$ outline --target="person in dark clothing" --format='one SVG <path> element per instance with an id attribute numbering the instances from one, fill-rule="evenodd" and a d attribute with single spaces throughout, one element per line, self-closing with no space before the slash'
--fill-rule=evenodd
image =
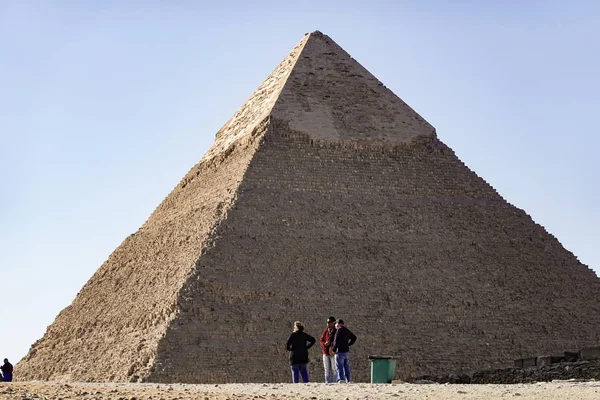
<path id="1" fill-rule="evenodd" d="M 338 375 L 338 382 L 350 382 L 349 348 L 354 344 L 357 338 L 349 329 L 344 326 L 344 322 L 341 318 L 336 321 L 336 332 L 333 344 Z"/>
<path id="2" fill-rule="evenodd" d="M 317 339 L 304 332 L 304 327 L 302 323 L 298 321 L 294 321 L 294 330 L 287 341 L 286 347 L 289 352 L 293 383 L 298 383 L 300 373 L 304 383 L 309 383 L 307 364 L 309 362 L 308 351 L 315 343 Z"/>
<path id="3" fill-rule="evenodd" d="M 333 342 L 336 330 L 335 325 L 336 319 L 330 316 L 327 320 L 327 326 L 323 332 L 320 339 L 325 375 L 325 383 L 331 383 L 337 381 L 337 375 L 335 361 L 335 354 L 333 350 Z"/>
<path id="4" fill-rule="evenodd" d="M 10 382 L 12 381 L 13 371 L 13 366 L 5 357 L 4 362 L 4 363 L 0 368 L 0 369 L 2 373 L 2 380 L 6 382 Z"/>

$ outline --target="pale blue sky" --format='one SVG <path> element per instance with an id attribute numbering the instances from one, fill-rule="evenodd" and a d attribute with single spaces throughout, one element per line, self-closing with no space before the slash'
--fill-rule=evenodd
<path id="1" fill-rule="evenodd" d="M 326 33 L 438 129 L 438 135 L 471 168 L 498 190 L 508 201 L 527 212 L 592 269 L 600 272 L 600 239 L 598 129 L 597 115 L 600 107 L 600 36 L 599 31 L 600 3 L 592 1 L 302 1 L 221 1 L 218 5 L 197 1 L 43 1 L 1 0 L 0 9 L 0 272 L 2 287 L 0 356 L 17 362 L 116 247 L 128 235 L 136 231 L 154 209 L 210 146 L 217 131 L 306 33 L 317 29 Z"/>

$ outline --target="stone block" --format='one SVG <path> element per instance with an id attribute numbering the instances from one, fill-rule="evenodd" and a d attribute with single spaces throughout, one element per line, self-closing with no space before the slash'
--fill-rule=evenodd
<path id="1" fill-rule="evenodd" d="M 597 347 L 592 347 L 584 348 L 580 350 L 580 359 L 583 360 L 589 360 L 600 359 L 600 346 L 595 346 Z"/>
<path id="2" fill-rule="evenodd" d="M 527 358 L 523 359 L 523 368 L 534 367 L 536 366 L 537 357 L 531 357 L 531 358 Z"/>
<path id="3" fill-rule="evenodd" d="M 560 363 L 565 361 L 565 359 L 564 355 L 554 355 L 556 356 L 551 356 L 551 363 Z"/>
<path id="4" fill-rule="evenodd" d="M 580 353 L 578 352 L 565 351 L 564 355 L 565 357 L 565 362 L 575 362 L 579 360 L 580 358 Z"/>
<path id="5" fill-rule="evenodd" d="M 516 359 L 518 360 L 514 360 L 514 366 L 518 368 L 523 368 L 523 359 Z"/>
<path id="6" fill-rule="evenodd" d="M 536 362 L 536 366 L 546 366 L 552 364 L 552 357 L 550 356 L 538 356 Z"/>

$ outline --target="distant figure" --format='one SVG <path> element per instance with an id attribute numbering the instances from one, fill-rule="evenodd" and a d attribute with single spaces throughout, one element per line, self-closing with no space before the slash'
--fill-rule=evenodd
<path id="1" fill-rule="evenodd" d="M 2 375 L 3 381 L 7 382 L 11 382 L 12 381 L 13 371 L 13 366 L 5 357 L 4 362 L 4 363 L 0 368 Z"/>
<path id="2" fill-rule="evenodd" d="M 290 360 L 293 383 L 299 383 L 299 374 L 301 374 L 304 383 L 308 383 L 309 379 L 307 365 L 309 361 L 308 353 L 308 349 L 314 345 L 316 341 L 316 339 L 304 332 L 304 327 L 302 323 L 298 321 L 294 321 L 294 330 L 287 341 L 286 347 L 290 354 Z"/>
<path id="3" fill-rule="evenodd" d="M 349 348 L 350 346 L 354 344 L 357 338 L 349 329 L 344 326 L 344 322 L 341 318 L 336 321 L 336 332 L 333 344 L 338 375 L 338 382 L 350 382 Z"/>
<path id="4" fill-rule="evenodd" d="M 337 370 L 335 362 L 335 353 L 333 349 L 333 342 L 336 332 L 335 323 L 336 321 L 334 317 L 329 317 L 327 320 L 327 326 L 321 335 L 320 342 L 322 350 L 325 378 L 325 383 L 332 383 L 337 381 Z"/>

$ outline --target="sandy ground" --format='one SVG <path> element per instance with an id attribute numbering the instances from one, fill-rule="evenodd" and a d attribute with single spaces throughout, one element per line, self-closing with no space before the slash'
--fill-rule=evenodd
<path id="1" fill-rule="evenodd" d="M 284 400 L 309 400 L 408 399 L 510 399 L 514 398 L 533 399 L 600 399 L 600 382 L 584 382 L 557 381 L 550 383 L 544 383 L 509 385 L 454 385 L 426 384 L 422 385 L 410 384 L 373 384 L 359 383 L 326 385 L 322 383 L 296 384 L 233 384 L 211 385 L 103 383 L 78 383 L 22 382 L 0 383 L 0 399 L 23 400 L 35 399 L 72 400 L 176 400 L 196 399 L 205 400 L 248 400 L 253 399 Z"/>

